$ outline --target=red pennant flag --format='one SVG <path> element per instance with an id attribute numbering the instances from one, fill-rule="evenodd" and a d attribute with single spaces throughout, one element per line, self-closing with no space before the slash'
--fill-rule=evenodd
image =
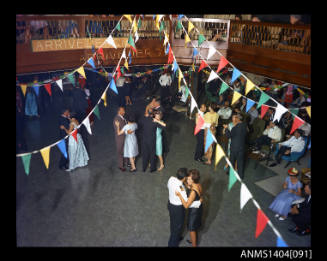
<path id="1" fill-rule="evenodd" d="M 228 62 L 223 55 L 222 57 L 221 55 L 221 58 L 217 71 L 216 70 L 217 73 L 228 64 Z"/>
<path id="2" fill-rule="evenodd" d="M 194 135 L 196 135 L 201 129 L 205 122 L 204 121 L 203 117 L 199 114 L 198 115 L 198 122 L 196 126 L 194 131 Z"/>
<path id="3" fill-rule="evenodd" d="M 261 108 L 261 120 L 263 118 L 267 111 L 269 107 L 270 106 L 264 105 L 262 105 Z"/>
<path id="4" fill-rule="evenodd" d="M 208 65 L 203 59 L 199 68 L 198 72 L 200 72 L 203 68 L 208 67 Z"/>
<path id="5" fill-rule="evenodd" d="M 51 83 L 46 83 L 48 84 L 44 84 L 45 89 L 46 89 L 50 96 L 51 96 Z"/>
<path id="6" fill-rule="evenodd" d="M 172 50 L 171 46 L 169 46 L 168 61 L 167 63 L 170 64 L 172 64 L 174 59 L 173 56 Z"/>
<path id="7" fill-rule="evenodd" d="M 117 74 L 116 72 L 116 82 L 121 76 L 121 71 L 120 66 L 119 64 L 116 70 Z"/>
<path id="8" fill-rule="evenodd" d="M 257 238 L 262 232 L 266 226 L 268 222 L 269 219 L 268 218 L 261 210 L 262 209 L 258 209 L 257 216 L 257 221 L 255 237 Z"/>
<path id="9" fill-rule="evenodd" d="M 293 122 L 292 128 L 290 134 L 291 134 L 298 128 L 303 124 L 304 124 L 304 121 L 296 116 L 295 115 Z"/>
<path id="10" fill-rule="evenodd" d="M 71 133 L 71 134 L 74 138 L 76 141 L 77 142 L 78 142 L 77 137 L 77 129 L 74 129 L 76 130 Z"/>
<path id="11" fill-rule="evenodd" d="M 97 52 L 100 53 L 103 59 L 104 60 L 105 60 L 103 50 L 102 48 L 99 48 Z"/>

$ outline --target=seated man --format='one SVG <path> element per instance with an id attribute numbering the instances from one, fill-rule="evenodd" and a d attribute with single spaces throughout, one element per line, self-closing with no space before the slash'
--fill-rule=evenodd
<path id="1" fill-rule="evenodd" d="M 309 182 L 309 183 L 305 185 L 304 190 L 306 195 L 304 201 L 299 204 L 294 205 L 291 209 L 290 212 L 292 215 L 292 221 L 297 225 L 293 228 L 289 228 L 289 231 L 294 232 L 301 236 L 306 235 L 310 233 L 311 221 L 311 182 Z"/>
<path id="2" fill-rule="evenodd" d="M 273 167 L 280 163 L 281 161 L 281 157 L 284 155 L 288 155 L 293 152 L 299 152 L 303 150 L 305 145 L 305 141 L 302 136 L 302 130 L 298 130 L 298 129 L 294 131 L 294 136 L 283 142 L 279 143 L 278 144 L 279 147 L 278 154 L 275 156 L 276 162 L 272 163 L 269 167 Z"/>
<path id="3" fill-rule="evenodd" d="M 230 119 L 230 118 L 232 114 L 232 110 L 229 106 L 229 101 L 225 101 L 223 107 L 219 109 L 217 113 L 218 113 L 220 119 L 226 120 Z"/>
<path id="4" fill-rule="evenodd" d="M 269 124 L 264 131 L 262 136 L 259 137 L 255 142 L 254 150 L 256 150 L 252 152 L 256 154 L 259 153 L 260 153 L 260 148 L 261 150 L 262 145 L 269 145 L 269 146 L 273 143 L 280 142 L 282 134 L 281 129 L 272 121 L 270 121 Z"/>

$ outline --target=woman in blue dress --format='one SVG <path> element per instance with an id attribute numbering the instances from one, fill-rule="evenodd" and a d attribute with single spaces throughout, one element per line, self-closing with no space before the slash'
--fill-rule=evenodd
<path id="1" fill-rule="evenodd" d="M 124 157 L 130 159 L 131 167 L 130 172 L 136 172 L 135 159 L 135 157 L 139 154 L 138 147 L 137 139 L 135 133 L 136 129 L 138 128 L 137 123 L 136 124 L 134 118 L 129 115 L 125 115 L 128 117 L 125 117 L 128 123 L 120 130 L 119 128 L 119 124 L 117 121 L 116 123 L 118 135 L 125 133 L 124 148 Z"/>
<path id="2" fill-rule="evenodd" d="M 161 171 L 164 167 L 163 157 L 162 140 L 162 127 L 166 127 L 166 124 L 162 121 L 161 120 L 162 116 L 162 112 L 160 111 L 155 111 L 155 115 L 153 121 L 156 122 L 162 126 L 158 126 L 156 130 L 156 156 L 158 156 L 160 162 L 160 166 L 157 171 Z"/>
<path id="3" fill-rule="evenodd" d="M 280 220 L 285 220 L 287 217 L 291 209 L 292 202 L 296 200 L 301 199 L 301 193 L 302 183 L 299 181 L 298 176 L 298 171 L 294 168 L 292 168 L 287 171 L 289 175 L 286 179 L 283 185 L 283 191 L 276 196 L 276 197 L 269 207 L 269 208 L 277 214 L 274 216 Z"/>
<path id="4" fill-rule="evenodd" d="M 76 168 L 79 167 L 83 167 L 87 165 L 88 163 L 89 157 L 83 141 L 81 136 L 78 132 L 77 135 L 77 142 L 75 139 L 72 135 L 69 136 L 68 141 L 68 146 L 69 164 L 69 168 L 65 171 L 71 171 Z M 71 114 L 70 125 L 68 130 L 63 126 L 60 128 L 65 130 L 67 134 L 71 134 L 74 130 L 75 131 L 79 123 L 75 117 L 77 117 L 75 115 Z"/>
<path id="5" fill-rule="evenodd" d="M 26 95 L 25 106 L 25 115 L 32 117 L 33 116 L 37 116 L 38 118 L 38 111 L 37 98 L 35 93 L 32 87 L 27 87 Z"/>

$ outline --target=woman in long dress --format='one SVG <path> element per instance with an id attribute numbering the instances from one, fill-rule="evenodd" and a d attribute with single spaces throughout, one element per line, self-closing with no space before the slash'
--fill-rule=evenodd
<path id="1" fill-rule="evenodd" d="M 187 203 L 183 198 L 180 193 L 181 192 L 176 191 L 175 193 L 180 199 L 184 207 L 184 208 L 188 209 L 187 228 L 190 233 L 191 242 L 193 247 L 197 247 L 197 230 L 202 224 L 201 220 L 203 211 L 202 202 L 202 187 L 199 182 L 200 178 L 200 173 L 197 169 L 189 170 L 187 180 L 188 196 Z M 201 205 L 197 208 L 193 207 L 193 203 L 196 201 L 200 201 Z"/>
<path id="2" fill-rule="evenodd" d="M 162 127 L 166 127 L 166 124 L 162 121 L 161 120 L 162 116 L 162 112 L 158 111 L 156 111 L 155 114 L 153 121 L 156 122 L 162 126 L 158 126 L 156 130 L 156 156 L 158 156 L 160 162 L 160 166 L 157 171 L 161 171 L 164 167 L 163 157 L 162 140 Z"/>
<path id="3" fill-rule="evenodd" d="M 32 117 L 33 116 L 37 116 L 38 118 L 38 111 L 37 98 L 35 93 L 32 87 L 27 87 L 26 95 L 25 106 L 25 115 Z"/>
<path id="4" fill-rule="evenodd" d="M 279 193 L 269 207 L 269 208 L 277 214 L 274 216 L 280 220 L 285 220 L 287 217 L 291 209 L 292 202 L 296 200 L 301 199 L 301 193 L 302 183 L 299 181 L 298 176 L 298 171 L 294 168 L 292 168 L 287 171 L 289 175 L 286 179 L 283 185 L 283 191 Z"/>
<path id="5" fill-rule="evenodd" d="M 81 136 L 77 131 L 76 139 L 77 137 L 77 142 L 75 139 L 72 134 L 73 130 L 74 132 L 79 124 L 79 123 L 75 117 L 75 115 L 71 116 L 69 130 L 68 130 L 63 126 L 60 128 L 65 130 L 67 134 L 71 134 L 68 139 L 68 147 L 69 163 L 69 167 L 66 171 L 71 171 L 76 168 L 79 167 L 83 167 L 87 165 L 88 163 L 89 157 L 83 141 Z"/>
<path id="6" fill-rule="evenodd" d="M 137 124 L 133 118 L 129 115 L 128 114 L 126 118 L 128 123 L 120 130 L 119 128 L 119 124 L 120 123 L 116 122 L 115 123 L 117 127 L 117 131 L 118 135 L 125 133 L 124 148 L 124 157 L 130 159 L 131 167 L 130 172 L 136 172 L 135 159 L 135 157 L 139 154 L 138 147 L 137 139 L 135 133 L 136 129 L 138 128 Z"/>

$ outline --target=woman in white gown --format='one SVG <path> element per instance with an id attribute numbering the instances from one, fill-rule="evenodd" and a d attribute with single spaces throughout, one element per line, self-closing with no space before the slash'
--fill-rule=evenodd
<path id="1" fill-rule="evenodd" d="M 79 167 L 83 167 L 87 165 L 88 163 L 89 157 L 87 152 L 83 141 L 81 136 L 77 131 L 77 142 L 75 139 L 72 134 L 69 136 L 68 141 L 68 147 L 69 163 L 69 167 L 66 171 L 71 171 L 76 168 Z M 74 130 L 75 131 L 79 123 L 76 118 L 75 119 L 73 115 L 70 120 L 70 125 L 68 131 L 64 126 L 60 127 L 65 130 L 67 134 L 71 134 Z"/>

